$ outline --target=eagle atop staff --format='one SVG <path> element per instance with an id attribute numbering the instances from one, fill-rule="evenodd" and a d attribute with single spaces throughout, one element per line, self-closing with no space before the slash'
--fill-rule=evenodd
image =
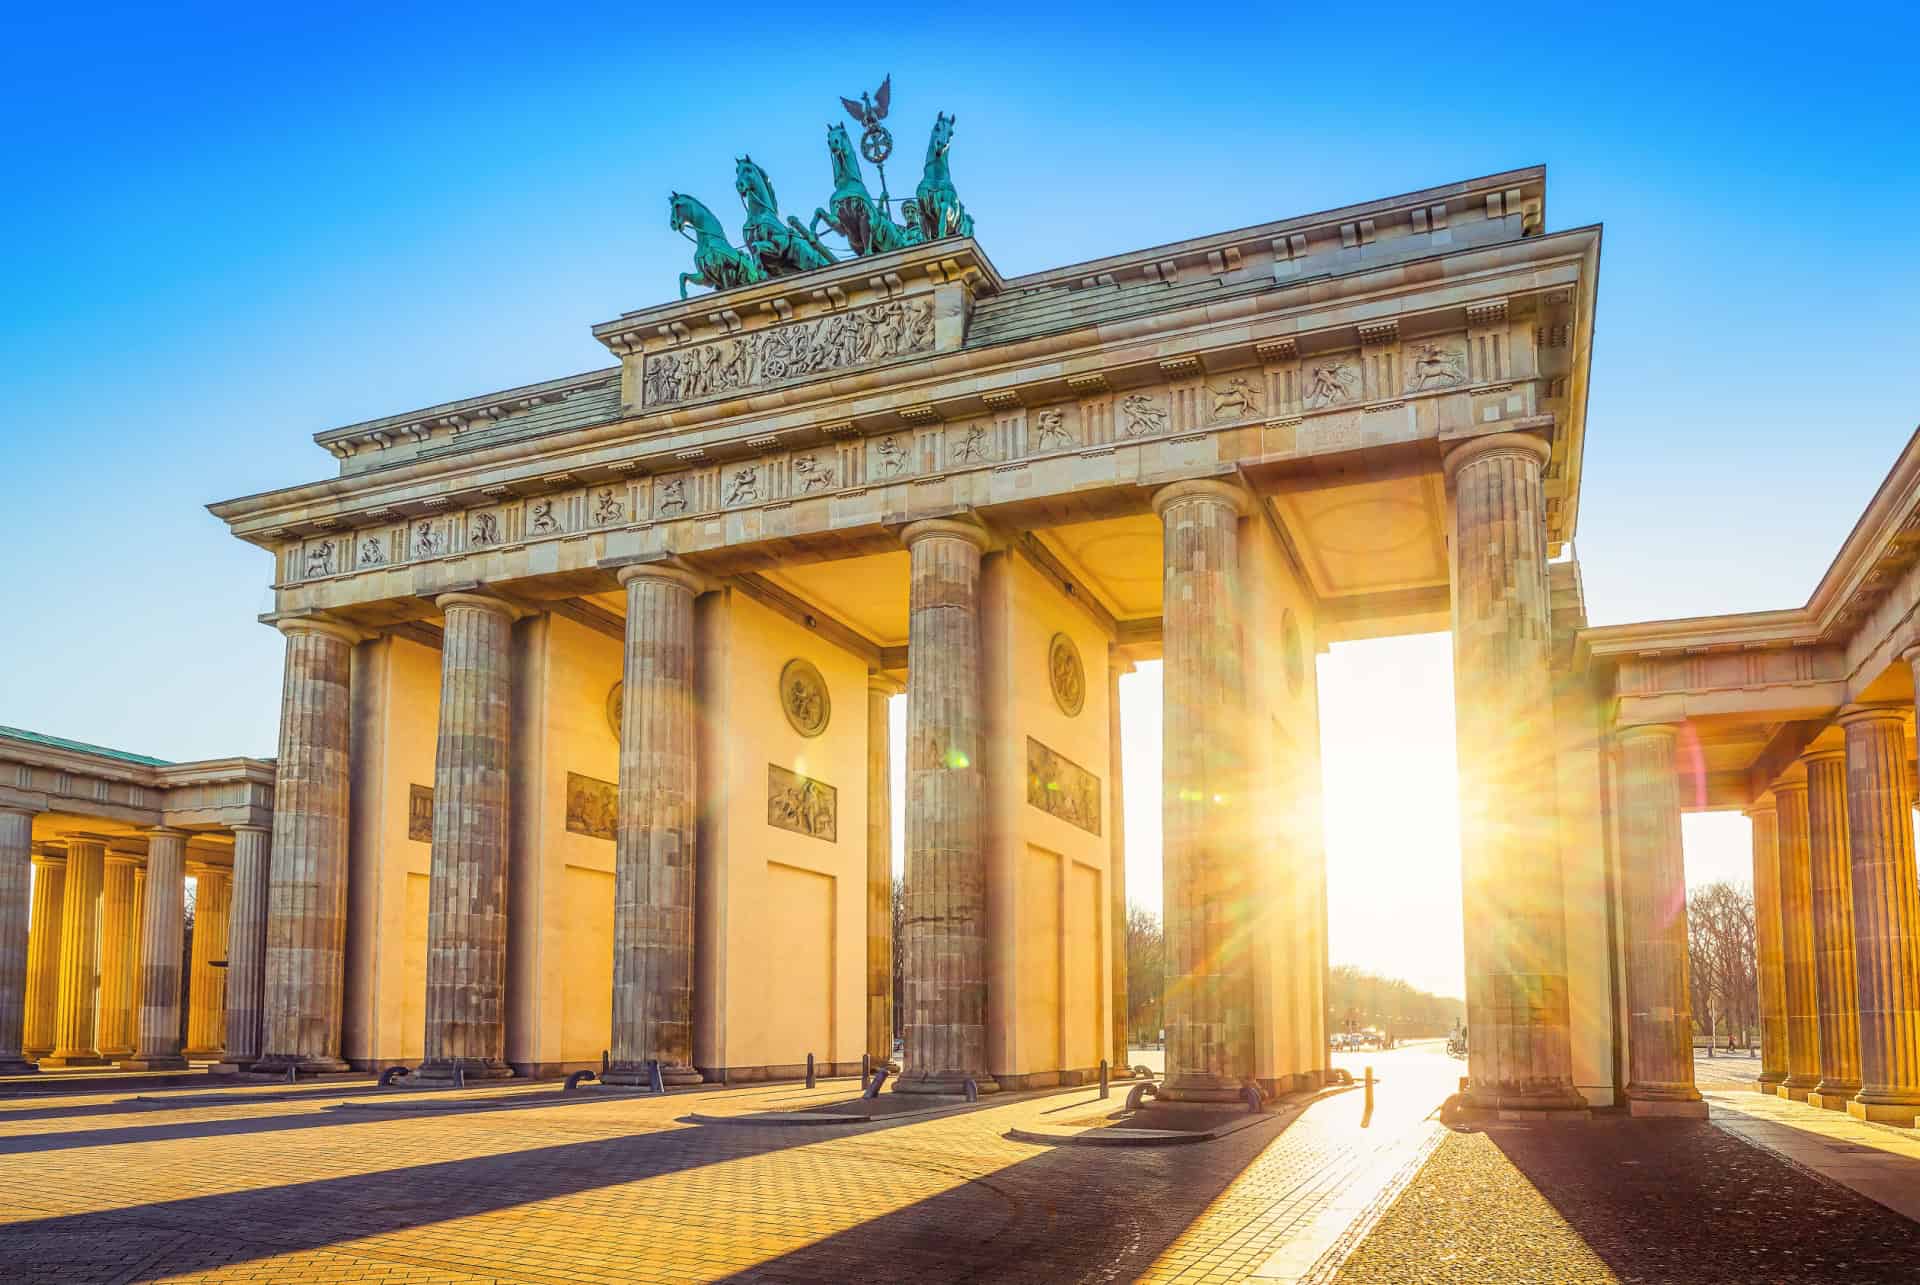
<path id="1" fill-rule="evenodd" d="M 870 96 L 864 92 L 858 101 L 842 96 L 841 100 L 849 115 L 867 130 L 873 130 L 887 115 L 890 96 L 890 72 L 877 91 Z"/>

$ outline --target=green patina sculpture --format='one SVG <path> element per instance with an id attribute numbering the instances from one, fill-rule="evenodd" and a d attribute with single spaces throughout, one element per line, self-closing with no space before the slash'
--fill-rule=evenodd
<path id="1" fill-rule="evenodd" d="M 822 223 L 846 240 L 854 256 L 868 256 L 947 237 L 973 235 L 973 221 L 959 199 L 949 171 L 948 160 L 956 117 L 939 112 L 926 149 L 924 172 L 914 198 L 900 202 L 901 222 L 891 218 L 883 164 L 892 147 L 892 137 L 880 123 L 888 108 L 890 77 L 875 95 L 863 95 L 860 102 L 842 98 L 847 111 L 865 127 L 858 153 L 844 124 L 829 126 L 828 143 L 834 181 L 833 194 L 806 226 L 791 215 L 782 220 L 770 176 L 749 157 L 737 158 L 735 186 L 747 215 L 742 230 L 744 249 L 732 246 L 714 214 L 694 197 L 674 192 L 670 202 L 670 225 L 675 232 L 693 228 L 695 272 L 680 274 L 681 298 L 686 299 L 689 282 L 723 290 L 828 266 L 838 260 L 817 234 Z M 881 198 L 876 202 L 865 185 L 860 156 L 881 167 Z"/>
<path id="2" fill-rule="evenodd" d="M 748 156 L 736 161 L 736 187 L 747 214 L 742 230 L 746 253 L 754 258 L 767 277 L 778 277 L 826 266 L 836 262 L 836 258 L 814 233 L 791 217 L 781 222 L 775 194 L 769 175 Z"/>
<path id="3" fill-rule="evenodd" d="M 756 259 L 732 246 L 716 216 L 695 197 L 676 192 L 670 195 L 670 229 L 678 233 L 690 225 L 695 234 L 694 273 L 680 273 L 680 296 L 686 299 L 688 282 L 706 285 L 716 290 L 726 290 L 766 279 Z"/>
<path id="4" fill-rule="evenodd" d="M 834 123 L 828 129 L 828 143 L 835 185 L 826 208 L 817 209 L 809 226 L 817 230 L 822 221 L 846 239 L 857 257 L 886 252 L 920 241 L 919 229 L 904 227 L 893 222 L 869 194 L 848 132 L 842 124 Z"/>

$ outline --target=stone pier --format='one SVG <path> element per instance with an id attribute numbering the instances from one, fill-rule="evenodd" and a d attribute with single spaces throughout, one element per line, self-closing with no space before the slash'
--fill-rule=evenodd
<path id="1" fill-rule="evenodd" d="M 985 1061 L 987 1012 L 985 804 L 980 593 L 981 559 L 988 542 L 985 530 L 970 522 L 938 519 L 912 523 L 902 534 L 910 552 L 907 755 L 905 1067 L 896 1091 L 958 1094 L 970 1078 L 982 1093 L 999 1089 Z"/>
<path id="2" fill-rule="evenodd" d="M 1755 1087 L 1770 1094 L 1789 1076 L 1780 888 L 1777 807 L 1771 795 L 1766 795 L 1747 811 L 1751 829 L 1762 1068 Z"/>
<path id="3" fill-rule="evenodd" d="M 513 1069 L 504 1062 L 510 742 L 513 610 L 498 600 L 470 594 L 448 594 L 437 599 L 444 623 L 429 895 L 425 1053 L 417 1074 L 428 1079 L 511 1077 Z"/>
<path id="4" fill-rule="evenodd" d="M 676 567 L 645 563 L 619 571 L 627 602 L 616 838 L 613 999 L 609 1084 L 645 1085 L 651 1062 L 658 1062 L 666 1086 L 696 1084 L 702 1079 L 692 1063 L 694 885 L 698 836 L 697 755 L 698 719 L 695 696 L 694 600 L 702 587 L 697 577 Z"/>
<path id="5" fill-rule="evenodd" d="M 0 806 L 0 1075 L 32 1073 L 36 1068 L 24 1054 L 29 966 L 31 908 L 31 888 L 34 866 L 32 854 L 32 811 Z"/>
<path id="6" fill-rule="evenodd" d="M 1160 1096 L 1187 1101 L 1233 1101 L 1254 1078 L 1252 988 L 1248 943 L 1250 884 L 1245 741 L 1246 676 L 1238 529 L 1248 501 L 1240 489 L 1218 481 L 1190 481 L 1166 486 L 1153 496 L 1164 540 L 1163 799 L 1166 1073 Z"/>
<path id="7" fill-rule="evenodd" d="M 348 829 L 350 678 L 354 633 L 327 622 L 307 619 L 281 622 L 286 645 L 270 879 L 262 1056 L 254 1069 L 274 1073 L 322 1073 L 348 1069 L 340 1054 L 344 974 Z"/>
<path id="8" fill-rule="evenodd" d="M 1844 751 L 1820 749 L 1801 756 L 1807 772 L 1808 826 L 1810 854 L 1813 937 L 1817 995 L 1820 1080 L 1806 1096 L 1809 1104 L 1839 1111 L 1861 1089 L 1860 1048 L 1853 912 L 1847 818 L 1846 764 Z"/>
<path id="9" fill-rule="evenodd" d="M 1681 1115 L 1705 1118 L 1708 1111 L 1694 1084 L 1686 900 L 1675 749 L 1677 729 L 1669 724 L 1624 728 L 1618 734 L 1621 769 L 1620 861 L 1624 891 L 1629 1075 L 1627 1094 L 1633 1115 Z"/>
<path id="10" fill-rule="evenodd" d="M 104 1065 L 97 1046 L 97 1001 L 100 905 L 105 871 L 105 843 L 91 838 L 70 838 L 62 914 L 59 996 L 53 1052 L 39 1060 L 41 1068 Z"/>
<path id="11" fill-rule="evenodd" d="M 1468 1094 L 1475 1105 L 1490 1108 L 1585 1108 L 1572 1076 L 1563 876 L 1559 862 L 1541 857 L 1556 850 L 1558 817 L 1554 770 L 1545 499 L 1541 474 L 1551 452 L 1545 440 L 1523 434 L 1499 433 L 1467 441 L 1446 455 L 1445 470 L 1453 495 L 1453 636 L 1460 786 L 1470 1045 Z"/>
<path id="12" fill-rule="evenodd" d="M 1845 766 L 1862 1087 L 1846 1107 L 1851 1114 L 1869 1120 L 1911 1128 L 1920 1114 L 1920 888 L 1916 882 L 1913 800 L 1908 784 L 1904 710 L 1881 706 L 1843 711 L 1840 720 L 1846 736 Z"/>
<path id="13" fill-rule="evenodd" d="M 225 1061 L 237 1068 L 247 1068 L 260 1054 L 269 885 L 270 832 L 265 826 L 243 825 L 234 827 L 234 857 L 232 899 L 229 914 L 226 1002 Z"/>
<path id="14" fill-rule="evenodd" d="M 891 1062 L 893 1033 L 892 873 L 891 846 L 892 831 L 889 702 L 901 685 L 880 673 L 869 673 L 867 696 L 866 937 L 866 1051 L 877 1067 Z"/>
<path id="15" fill-rule="evenodd" d="M 180 1008 L 183 987 L 182 958 L 184 939 L 185 857 L 186 833 L 164 827 L 148 831 L 148 859 L 145 884 L 139 984 L 140 1004 L 133 1056 L 117 1063 L 122 1070 L 182 1070 L 188 1065 L 181 1051 Z"/>

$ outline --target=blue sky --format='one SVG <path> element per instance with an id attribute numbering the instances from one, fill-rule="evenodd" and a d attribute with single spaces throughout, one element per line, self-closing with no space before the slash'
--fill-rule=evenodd
<path id="1" fill-rule="evenodd" d="M 0 720 L 172 758 L 273 752 L 281 647 L 252 617 L 266 607 L 267 557 L 226 537 L 202 503 L 313 479 L 332 465 L 308 435 L 336 424 L 607 364 L 588 324 L 670 297 L 686 248 L 664 225 L 665 193 L 678 187 L 730 210 L 731 159 L 750 150 L 803 218 L 830 188 L 823 134 L 842 95 L 895 76 L 896 187 L 910 187 L 934 110 L 958 114 L 953 173 L 987 251 L 1008 275 L 1533 163 L 1549 166 L 1548 226 L 1606 224 L 1579 550 L 1596 622 L 1800 603 L 1919 419 L 1920 159 L 1910 62 L 1919 25 L 1908 9 L 1864 4 L 1827 18 L 1803 8 L 1506 10 L 1379 4 L 1365 9 L 945 6 L 926 19 L 819 6 L 573 7 L 342 7 L 311 17 L 248 5 L 14 13 L 0 55 L 0 135 L 15 181 L 0 214 L 0 382 L 10 402 L 0 483 L 12 544 L 0 567 Z"/>

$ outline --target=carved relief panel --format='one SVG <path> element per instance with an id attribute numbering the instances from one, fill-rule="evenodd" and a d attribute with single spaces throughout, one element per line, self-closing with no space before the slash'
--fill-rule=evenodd
<path id="1" fill-rule="evenodd" d="M 617 785 L 569 771 L 567 775 L 565 828 L 570 832 L 610 841 L 615 838 L 618 813 L 617 800 Z"/>
<path id="2" fill-rule="evenodd" d="M 829 842 L 837 842 L 837 789 L 832 786 L 773 764 L 768 764 L 768 825 Z"/>
<path id="3" fill-rule="evenodd" d="M 1030 736 L 1027 741 L 1028 803 L 1097 837 L 1101 834 L 1102 791 L 1099 778 Z"/>
<path id="4" fill-rule="evenodd" d="M 797 380 L 930 350 L 934 347 L 933 301 L 919 297 L 836 311 L 810 320 L 768 327 L 733 337 L 646 354 L 641 379 L 641 406 L 650 408 Z"/>

